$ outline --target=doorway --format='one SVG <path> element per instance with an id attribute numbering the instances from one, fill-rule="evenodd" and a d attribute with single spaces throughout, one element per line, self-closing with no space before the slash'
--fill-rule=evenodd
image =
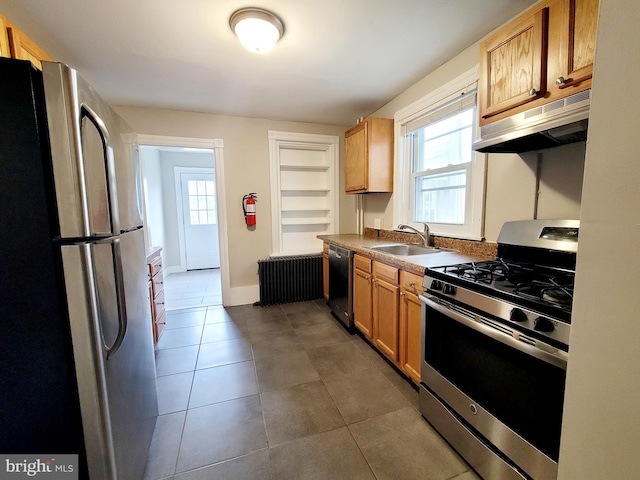
<path id="1" fill-rule="evenodd" d="M 215 180 L 215 170 L 210 168 L 175 167 L 176 184 L 178 188 L 176 194 L 182 215 L 178 227 L 182 229 L 182 234 L 186 269 L 186 271 L 216 268 L 220 267 Z"/>
<path id="2" fill-rule="evenodd" d="M 229 286 L 227 241 L 220 234 L 225 231 L 224 178 L 222 155 L 222 141 L 201 139 L 139 135 L 145 206 L 145 221 L 148 247 L 162 246 L 163 268 L 165 275 L 165 305 L 168 310 L 225 304 L 225 292 Z M 198 254 L 198 244 L 203 252 L 203 244 L 215 253 L 208 257 Z M 186 175 L 177 174 L 176 170 L 182 170 Z M 192 192 L 191 199 L 189 193 L 190 184 Z"/>

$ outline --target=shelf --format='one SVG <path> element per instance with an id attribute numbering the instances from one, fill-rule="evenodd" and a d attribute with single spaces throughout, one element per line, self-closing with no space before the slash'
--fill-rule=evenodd
<path id="1" fill-rule="evenodd" d="M 330 167 L 327 165 L 282 165 L 281 163 L 280 168 L 281 170 L 290 171 L 315 171 L 322 172 L 327 171 Z"/>
<path id="2" fill-rule="evenodd" d="M 287 212 L 297 213 L 302 212 L 330 212 L 330 209 L 320 208 L 298 208 L 294 209 L 284 209 L 280 210 L 284 213 Z"/>
<path id="3" fill-rule="evenodd" d="M 308 218 L 306 219 L 282 219 L 282 225 L 326 225 L 332 223 L 328 219 L 324 218 Z"/>
<path id="4" fill-rule="evenodd" d="M 306 193 L 327 193 L 331 191 L 328 189 L 281 189 L 280 191 L 284 193 L 293 192 L 299 192 L 303 194 Z"/>

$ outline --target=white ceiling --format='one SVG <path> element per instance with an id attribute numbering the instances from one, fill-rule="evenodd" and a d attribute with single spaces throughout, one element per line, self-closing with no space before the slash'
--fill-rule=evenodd
<path id="1" fill-rule="evenodd" d="M 240 0 L 0 0 L 0 10 L 54 57 L 73 66 L 112 104 L 162 108 L 263 118 L 345 125 L 352 125 L 358 117 L 370 114 L 421 78 L 536 1 L 534 0 L 256 0 L 249 3 Z M 235 10 L 248 6 L 266 8 L 277 14 L 285 24 L 285 35 L 269 54 L 253 54 L 243 49 L 229 28 L 228 19 Z"/>

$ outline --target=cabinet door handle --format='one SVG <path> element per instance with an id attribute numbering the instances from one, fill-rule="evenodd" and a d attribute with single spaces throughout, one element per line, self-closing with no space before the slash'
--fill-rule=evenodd
<path id="1" fill-rule="evenodd" d="M 411 287 L 414 287 L 415 286 L 415 282 L 409 282 L 409 284 L 407 284 Z"/>
<path id="2" fill-rule="evenodd" d="M 364 277 L 367 281 L 368 280 L 370 279 L 370 275 L 369 277 L 368 275 Z"/>
<path id="3" fill-rule="evenodd" d="M 566 80 L 567 81 L 563 76 L 561 76 L 556 79 L 556 84 L 558 85 L 562 85 L 566 84 Z"/>
<path id="4" fill-rule="evenodd" d="M 534 88 L 533 88 L 529 91 L 529 95 L 532 96 L 536 96 L 538 94 L 538 90 L 537 90 Z"/>
<path id="5" fill-rule="evenodd" d="M 406 295 L 405 294 L 404 292 L 400 292 L 400 295 L 401 297 Z"/>

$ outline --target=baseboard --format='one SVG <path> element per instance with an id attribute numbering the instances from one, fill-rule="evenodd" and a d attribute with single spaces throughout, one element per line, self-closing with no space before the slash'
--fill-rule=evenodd
<path id="1" fill-rule="evenodd" d="M 259 285 L 250 285 L 252 286 L 232 287 L 227 290 L 223 291 L 223 305 L 226 307 L 232 306 L 252 304 L 259 301 L 260 296 L 259 289 Z"/>

